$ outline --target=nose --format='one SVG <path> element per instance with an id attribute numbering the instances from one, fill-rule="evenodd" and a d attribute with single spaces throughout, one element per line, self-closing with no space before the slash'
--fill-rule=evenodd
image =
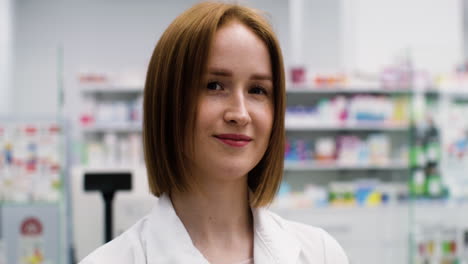
<path id="1" fill-rule="evenodd" d="M 231 97 L 227 105 L 226 110 L 224 114 L 224 119 L 227 123 L 239 126 L 244 126 L 251 122 L 251 118 L 248 110 L 247 105 L 246 99 L 242 92 L 238 92 L 230 96 Z"/>

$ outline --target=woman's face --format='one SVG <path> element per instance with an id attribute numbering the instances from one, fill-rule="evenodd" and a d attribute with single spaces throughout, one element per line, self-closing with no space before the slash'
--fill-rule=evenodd
<path id="1" fill-rule="evenodd" d="M 263 156 L 267 148 L 272 128 L 274 111 L 273 99 L 274 95 L 270 57 L 266 44 L 248 28 L 239 22 L 230 22 L 222 27 L 216 32 L 208 58 L 207 72 L 203 76 L 204 83 L 199 98 L 196 118 L 194 143 L 195 151 L 193 159 L 196 173 L 201 177 L 210 177 L 210 179 L 230 180 L 241 179 L 252 169 L 256 166 Z"/>

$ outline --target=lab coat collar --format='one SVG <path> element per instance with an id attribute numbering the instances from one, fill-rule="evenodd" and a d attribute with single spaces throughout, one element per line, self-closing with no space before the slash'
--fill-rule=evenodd
<path id="1" fill-rule="evenodd" d="M 151 212 L 146 228 L 151 232 L 144 232 L 147 236 L 145 239 L 146 243 L 145 247 L 148 263 L 189 263 L 210 264 L 194 245 L 185 227 L 175 212 L 171 201 L 168 195 L 164 194 L 156 201 L 156 205 Z M 286 263 L 296 263 L 301 249 L 300 244 L 293 235 L 284 230 L 284 221 L 273 215 L 266 208 L 252 208 L 254 223 L 254 263 L 258 264 L 269 263 L 283 264 Z"/>
<path id="2" fill-rule="evenodd" d="M 209 264 L 209 263 L 193 244 L 191 239 L 185 227 L 176 213 L 174 209 L 171 201 L 168 195 L 164 194 L 156 200 L 156 204 L 150 215 L 147 228 L 151 232 L 143 232 L 147 235 L 146 239 L 147 243 L 145 246 L 148 264 L 173 263 L 184 263 Z"/>
<path id="3" fill-rule="evenodd" d="M 277 216 L 275 216 L 265 208 L 252 208 L 252 210 L 254 221 L 254 263 L 274 263 L 278 264 L 297 263 L 301 248 L 299 241 L 290 233 L 285 230 L 284 221 Z"/>

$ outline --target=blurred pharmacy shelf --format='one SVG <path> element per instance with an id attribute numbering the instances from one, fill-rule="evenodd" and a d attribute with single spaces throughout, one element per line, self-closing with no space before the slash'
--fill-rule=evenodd
<path id="1" fill-rule="evenodd" d="M 286 130 L 291 131 L 339 131 L 343 130 L 350 131 L 404 131 L 409 130 L 410 126 L 406 124 L 377 124 L 367 123 L 351 125 L 329 125 L 307 124 L 300 124 L 296 123 L 286 122 Z"/>
<path id="2" fill-rule="evenodd" d="M 441 94 L 449 97 L 453 99 L 457 99 L 468 100 L 468 91 L 455 91 L 451 90 L 453 91 L 445 91 L 441 93 Z"/>
<path id="3" fill-rule="evenodd" d="M 285 218 L 322 228 L 331 234 L 340 244 L 344 249 L 351 263 L 406 263 L 408 256 L 408 246 L 407 233 L 409 229 L 408 224 L 408 207 L 403 205 L 399 206 L 363 207 L 353 207 L 302 209 L 285 209 L 275 208 L 272 210 Z"/>
<path id="4" fill-rule="evenodd" d="M 136 165 L 143 163 L 143 154 L 141 138 L 142 128 L 143 86 L 141 82 L 131 81 L 125 81 L 121 83 L 107 77 L 99 75 L 94 76 L 92 75 L 83 75 L 79 78 L 86 79 L 97 80 L 92 82 L 83 81 L 79 83 L 81 105 L 77 118 L 79 130 L 78 137 L 80 166 L 83 166 L 103 171 L 128 170 L 132 171 Z"/>
<path id="5" fill-rule="evenodd" d="M 286 161 L 284 169 L 288 171 L 326 171 L 349 170 L 405 170 L 409 169 L 407 162 L 392 162 L 388 164 L 341 164 L 334 162 L 325 163 L 309 161 Z"/>
<path id="6" fill-rule="evenodd" d="M 386 89 L 380 88 L 376 86 L 366 86 L 368 87 L 361 86 L 349 87 L 341 86 L 343 87 L 333 86 L 329 87 L 325 86 L 321 87 L 321 86 L 294 85 L 293 85 L 290 85 L 286 91 L 289 94 L 293 94 L 297 93 L 300 94 L 363 94 L 367 93 L 372 94 L 409 94 L 413 92 L 411 89 Z"/>
<path id="7" fill-rule="evenodd" d="M 107 165 L 95 166 L 77 166 L 76 168 L 81 170 L 83 173 L 87 173 L 94 172 L 92 173 L 107 172 L 111 172 L 109 173 L 116 172 L 128 172 L 141 171 L 145 172 L 147 168 L 143 165 L 134 165 L 120 164 L 116 164 L 112 165 L 108 164 Z"/>
<path id="8" fill-rule="evenodd" d="M 465 262 L 442 262 L 448 258 L 467 261 L 468 243 L 466 238 L 468 234 L 468 215 L 464 212 L 468 210 L 468 203 L 453 203 L 449 201 L 424 200 L 411 202 L 417 204 L 416 206 L 405 203 L 372 207 L 360 207 L 356 206 L 346 207 L 300 208 L 283 208 L 273 207 L 272 210 L 285 218 L 319 227 L 328 231 L 343 247 L 349 258 L 351 263 L 407 263 L 411 257 L 410 263 L 467 263 Z M 408 233 L 414 239 L 408 241 Z"/>
<path id="9" fill-rule="evenodd" d="M 82 128 L 82 131 L 86 133 L 104 133 L 108 132 L 121 133 L 142 132 L 142 127 L 140 122 L 124 122 L 112 123 L 108 122 L 110 123 L 98 123 L 88 126 Z"/>
<path id="10" fill-rule="evenodd" d="M 0 243 L 6 244 L 6 250 L 0 253 L 0 263 L 22 263 L 26 259 L 31 259 L 35 256 L 42 256 L 43 263 L 67 263 L 68 257 L 66 253 L 70 248 L 70 234 L 68 230 L 69 212 L 68 179 L 67 175 L 68 169 L 67 150 L 65 143 L 68 139 L 68 128 L 66 120 L 61 119 L 56 116 L 44 117 L 12 117 L 0 119 Z"/>
<path id="11" fill-rule="evenodd" d="M 393 88 L 381 88 L 378 86 L 359 86 L 357 85 L 348 87 L 346 86 L 319 86 L 297 85 L 288 85 L 286 91 L 289 94 L 293 94 L 297 93 L 302 94 L 364 94 L 408 94 L 419 92 L 410 88 L 401 88 L 397 89 Z M 132 94 L 140 94 L 144 92 L 144 86 L 120 86 L 104 85 L 102 86 L 87 86 L 81 87 L 81 92 L 84 94 L 112 94 L 116 93 L 125 94 L 125 93 Z M 432 88 L 427 88 L 420 91 L 424 93 L 435 94 L 445 94 L 457 97 L 468 97 L 468 90 L 451 88 L 447 89 L 434 87 Z"/>
<path id="12" fill-rule="evenodd" d="M 376 85 L 364 85 L 342 86 L 316 86 L 308 85 L 302 84 L 304 85 L 287 85 L 286 93 L 291 94 L 315 94 L 319 95 L 340 94 L 370 94 L 393 95 L 410 95 L 416 93 L 432 94 L 436 95 L 445 93 L 446 94 L 450 94 L 454 96 L 468 96 L 468 89 L 457 89 L 451 88 L 447 89 L 442 87 L 425 87 L 424 89 L 402 88 L 383 88 Z"/>
<path id="13" fill-rule="evenodd" d="M 143 87 L 139 86 L 92 86 L 88 87 L 82 87 L 80 91 L 84 94 L 103 94 L 108 93 L 112 94 L 117 93 L 126 94 L 124 93 L 133 94 L 138 94 L 143 93 Z"/>
<path id="14" fill-rule="evenodd" d="M 55 200 L 48 201 L 44 200 L 32 201 L 31 200 L 25 201 L 13 201 L 15 200 L 10 201 L 6 200 L 2 200 L 0 203 L 0 206 L 24 206 L 39 205 L 37 206 L 46 205 L 60 205 L 60 201 L 53 201 Z"/>

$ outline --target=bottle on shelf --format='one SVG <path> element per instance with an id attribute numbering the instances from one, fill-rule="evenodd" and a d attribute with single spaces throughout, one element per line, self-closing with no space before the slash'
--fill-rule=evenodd
<path id="1" fill-rule="evenodd" d="M 427 130 L 425 134 L 424 143 L 424 149 L 426 157 L 426 164 L 425 169 L 427 177 L 426 188 L 425 193 L 428 198 L 443 198 L 447 196 L 447 189 L 444 185 L 442 179 L 440 169 L 440 156 L 441 158 L 440 149 L 440 139 L 438 130 L 434 123 L 432 119 L 428 119 L 428 126 Z"/>
<path id="2" fill-rule="evenodd" d="M 426 170 L 427 180 L 426 178 L 425 195 L 429 198 L 442 198 L 445 196 L 445 192 L 446 192 L 442 181 L 440 175 L 440 170 L 439 170 L 437 165 L 433 164 L 427 166 Z"/>
<path id="3" fill-rule="evenodd" d="M 440 139 L 438 130 L 434 124 L 433 120 L 429 120 L 429 125 L 426 133 L 425 140 L 425 148 L 424 150 L 426 154 L 428 164 L 439 163 L 440 159 Z"/>
<path id="4" fill-rule="evenodd" d="M 439 132 L 432 119 L 429 119 L 427 125 L 424 129 L 420 127 L 415 129 L 412 134 L 413 144 L 410 157 L 411 170 L 412 172 L 410 182 L 410 191 L 414 198 L 423 198 L 438 199 L 447 197 L 448 192 L 443 182 L 440 169 L 440 160 L 441 156 Z"/>
<path id="5" fill-rule="evenodd" d="M 426 177 L 426 173 L 424 169 L 426 163 L 426 159 L 424 149 L 424 130 L 419 127 L 411 130 L 411 138 L 412 144 L 410 154 L 410 165 L 411 169 L 410 186 L 410 193 L 413 197 L 418 198 L 423 197 L 425 193 Z"/>

